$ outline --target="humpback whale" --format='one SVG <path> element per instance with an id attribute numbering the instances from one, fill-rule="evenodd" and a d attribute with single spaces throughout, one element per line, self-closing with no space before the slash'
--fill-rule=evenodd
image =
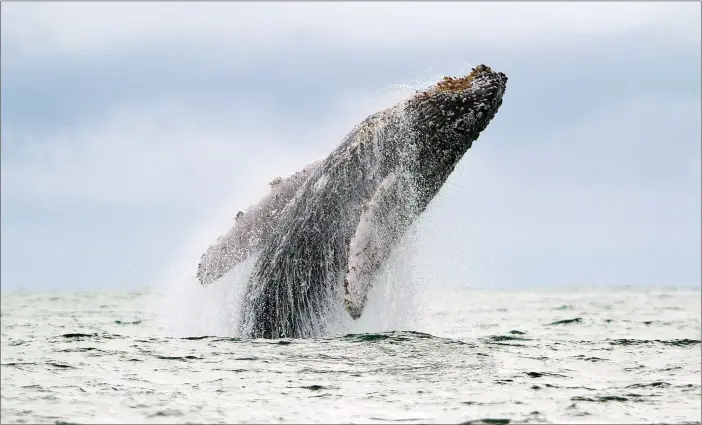
<path id="1" fill-rule="evenodd" d="M 347 134 L 338 147 L 325 158 L 284 179 L 278 177 L 270 183 L 271 191 L 257 204 L 238 214 L 233 227 L 204 252 L 198 265 L 197 277 L 202 285 L 210 285 L 248 257 L 255 258 L 238 319 L 242 336 L 256 338 L 300 338 L 324 335 L 330 308 L 342 305 L 354 320 L 361 316 L 375 276 L 402 237 L 430 203 L 463 156 L 494 117 L 502 103 L 507 81 L 505 74 L 479 64 L 466 76 L 457 78 L 448 77 L 392 107 L 369 116 Z"/>

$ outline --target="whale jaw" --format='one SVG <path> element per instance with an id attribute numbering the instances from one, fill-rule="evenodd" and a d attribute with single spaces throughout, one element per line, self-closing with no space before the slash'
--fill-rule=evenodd
<path id="1" fill-rule="evenodd" d="M 467 76 L 459 78 L 446 77 L 434 86 L 418 93 L 406 103 L 406 109 L 411 119 L 416 158 L 413 171 L 417 175 L 420 188 L 420 210 L 423 210 L 440 189 L 462 157 L 487 127 L 502 105 L 507 79 L 504 73 L 495 71 L 487 65 L 477 65 Z"/>

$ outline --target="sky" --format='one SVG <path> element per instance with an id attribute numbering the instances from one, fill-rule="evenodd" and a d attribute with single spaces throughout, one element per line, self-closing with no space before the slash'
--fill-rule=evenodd
<path id="1" fill-rule="evenodd" d="M 544 285 L 700 285 L 701 99 L 700 2 L 399 3 L 147 2 L 12 2 L 1 5 L 1 287 L 3 291 L 139 290 L 194 276 L 200 253 L 231 225 L 235 214 L 264 196 L 273 177 L 288 175 L 327 155 L 356 124 L 372 113 L 390 106 L 445 75 L 460 76 L 482 62 L 510 77 L 502 107 L 492 123 L 468 152 L 417 225 L 417 273 L 436 284 L 482 287 L 528 288 Z"/>

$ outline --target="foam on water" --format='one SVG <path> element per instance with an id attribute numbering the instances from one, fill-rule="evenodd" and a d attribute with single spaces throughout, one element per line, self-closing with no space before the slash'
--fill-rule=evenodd
<path id="1" fill-rule="evenodd" d="M 224 336 L 174 338 L 165 336 L 146 307 L 153 294 L 79 293 L 2 293 L 2 336 L 0 374 L 2 381 L 2 423 L 470 423 L 700 423 L 700 288 L 679 289 L 609 288 L 568 288 L 503 292 L 436 289 L 430 294 L 435 301 L 420 319 L 442 325 L 442 337 L 414 332 L 377 332 L 318 339 L 286 340 L 241 340 Z M 216 319 L 230 316 L 214 310 L 209 317 L 201 301 L 225 307 L 227 301 L 213 296 L 227 291 L 202 291 L 212 298 L 180 302 L 191 309 L 181 314 L 205 317 L 204 328 L 215 329 Z"/>

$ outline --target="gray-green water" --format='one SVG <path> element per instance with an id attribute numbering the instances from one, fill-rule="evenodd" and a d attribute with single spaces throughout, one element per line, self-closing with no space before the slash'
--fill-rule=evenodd
<path id="1" fill-rule="evenodd" d="M 390 322 L 376 325 L 377 331 L 333 336 L 316 340 L 239 340 L 221 332 L 227 309 L 203 305 L 203 299 L 185 300 L 174 309 L 162 309 L 163 295 L 152 294 L 71 293 L 61 294 L 2 294 L 2 347 L 1 423 L 53 423 L 57 421 L 100 423 L 272 423 L 341 423 L 455 423 L 487 421 L 493 423 L 661 423 L 700 422 L 702 396 L 700 382 L 700 293 L 698 289 L 582 289 L 510 292 L 449 289 L 424 292 L 411 326 L 395 330 Z M 182 324 L 193 319 L 195 309 L 198 325 L 189 329 Z"/>

